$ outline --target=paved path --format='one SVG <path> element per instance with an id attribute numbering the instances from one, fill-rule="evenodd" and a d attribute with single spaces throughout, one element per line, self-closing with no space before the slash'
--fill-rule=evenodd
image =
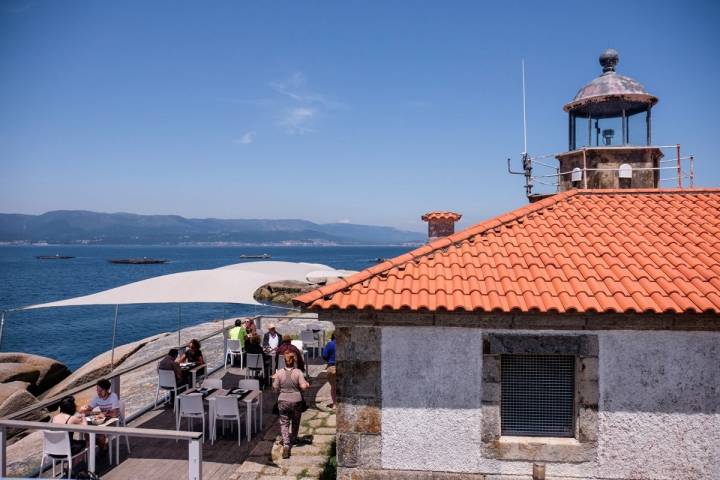
<path id="1" fill-rule="evenodd" d="M 311 387 L 305 394 L 308 402 L 310 408 L 302 415 L 300 435 L 313 435 L 313 441 L 311 445 L 296 446 L 292 448 L 292 456 L 288 459 L 282 459 L 282 445 L 278 418 L 273 416 L 274 422 L 265 432 L 262 440 L 255 446 L 246 460 L 228 480 L 293 480 L 318 478 L 330 454 L 331 446 L 335 440 L 336 424 L 335 412 L 324 406 L 330 401 L 329 388 L 324 371 L 324 366 L 310 365 Z"/>

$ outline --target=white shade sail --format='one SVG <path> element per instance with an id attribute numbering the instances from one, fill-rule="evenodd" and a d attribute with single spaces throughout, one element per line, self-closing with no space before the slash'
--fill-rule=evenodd
<path id="1" fill-rule="evenodd" d="M 58 301 L 29 306 L 24 309 L 90 305 L 114 305 L 168 303 L 225 303 L 259 305 L 253 298 L 254 292 L 262 286 L 272 282 L 288 280 L 306 281 L 307 274 L 319 268 L 331 269 L 325 265 L 287 262 L 249 262 L 213 269 L 182 272 L 155 277 L 89 295 Z"/>
<path id="2" fill-rule="evenodd" d="M 354 271 L 346 270 L 340 270 L 327 269 L 323 270 L 315 270 L 306 274 L 305 280 L 310 283 L 330 283 L 342 278 L 346 278 L 358 272 Z"/>

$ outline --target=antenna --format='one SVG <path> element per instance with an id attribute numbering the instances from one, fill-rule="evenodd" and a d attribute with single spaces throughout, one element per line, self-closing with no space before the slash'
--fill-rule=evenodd
<path id="1" fill-rule="evenodd" d="M 527 129 L 526 106 L 526 94 L 525 71 L 525 64 L 524 57 L 521 61 L 522 73 L 522 92 L 523 114 L 523 124 L 524 146 L 523 155 L 527 155 L 528 151 L 527 144 Z"/>

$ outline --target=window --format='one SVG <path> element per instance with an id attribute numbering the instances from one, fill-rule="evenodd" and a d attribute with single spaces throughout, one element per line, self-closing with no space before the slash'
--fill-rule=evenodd
<path id="1" fill-rule="evenodd" d="M 574 433 L 575 401 L 575 357 L 568 355 L 511 355 L 501 355 L 501 434 L 516 436 L 543 436 L 572 437 Z"/>

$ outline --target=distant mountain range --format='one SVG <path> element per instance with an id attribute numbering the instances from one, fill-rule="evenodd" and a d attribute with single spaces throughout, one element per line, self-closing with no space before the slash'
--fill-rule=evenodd
<path id="1" fill-rule="evenodd" d="M 141 215 L 126 213 L 102 213 L 87 211 L 52 211 L 40 215 L 0 214 L 0 242 L 42 242 L 68 244 L 74 243 L 101 244 L 305 244 L 372 245 L 409 244 L 425 242 L 426 238 L 422 233 L 400 230 L 390 227 L 375 226 L 341 223 L 319 224 L 304 220 L 290 219 L 269 220 L 263 219 L 190 219 L 175 215 Z"/>

